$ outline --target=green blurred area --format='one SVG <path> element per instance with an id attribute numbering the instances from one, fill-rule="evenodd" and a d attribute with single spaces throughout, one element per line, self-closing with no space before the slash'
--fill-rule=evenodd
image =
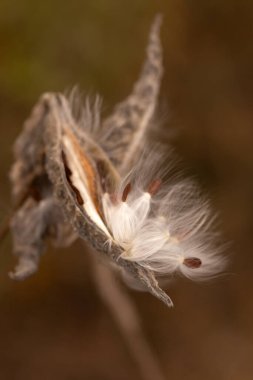
<path id="1" fill-rule="evenodd" d="M 0 219 L 10 212 L 10 191 L 8 173 L 12 160 L 12 145 L 32 107 L 43 92 L 68 90 L 77 84 L 84 93 L 102 95 L 104 102 L 104 114 L 108 114 L 116 102 L 124 98 L 130 92 L 143 61 L 149 27 L 155 14 L 162 11 L 164 18 L 162 36 L 165 72 L 161 95 L 161 117 L 164 125 L 160 138 L 168 144 L 172 144 L 184 160 L 185 164 L 210 195 L 214 209 L 220 213 L 220 223 L 226 240 L 231 242 L 228 251 L 231 263 L 225 276 L 207 284 L 194 284 L 182 280 L 172 283 L 168 290 L 176 305 L 175 310 L 168 310 L 150 295 L 131 292 L 132 299 L 138 306 L 148 338 L 159 356 L 161 364 L 170 380 L 251 380 L 253 376 L 253 333 L 252 329 L 253 309 L 252 297 L 253 243 L 253 86 L 253 3 L 249 1 L 222 0 L 204 1 L 169 0 L 151 1 L 75 0 L 63 2 L 55 0 L 39 2 L 28 0 L 0 1 L 0 180 Z M 11 255 L 11 242 L 9 237 L 1 246 L 0 265 L 0 379 L 7 380 L 80 380 L 111 380 L 140 379 L 140 375 L 108 311 L 101 302 L 95 290 L 89 267 L 88 253 L 78 242 L 70 249 L 50 250 L 43 256 L 39 272 L 24 283 L 14 283 L 6 276 L 16 262 Z"/>

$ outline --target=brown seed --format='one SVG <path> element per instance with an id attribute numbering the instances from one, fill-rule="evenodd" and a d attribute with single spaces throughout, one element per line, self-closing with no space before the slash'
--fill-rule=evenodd
<path id="1" fill-rule="evenodd" d="M 199 258 L 193 257 L 187 257 L 189 258 L 185 258 L 183 264 L 187 266 L 188 268 L 195 269 L 199 268 L 202 264 L 201 260 Z"/>
<path id="2" fill-rule="evenodd" d="M 161 186 L 162 182 L 160 179 L 156 179 L 154 180 L 149 184 L 147 192 L 150 193 L 151 196 L 154 196 L 159 190 Z"/>
<path id="3" fill-rule="evenodd" d="M 128 183 L 125 187 L 122 194 L 122 202 L 126 202 L 128 196 L 131 190 L 131 183 Z"/>

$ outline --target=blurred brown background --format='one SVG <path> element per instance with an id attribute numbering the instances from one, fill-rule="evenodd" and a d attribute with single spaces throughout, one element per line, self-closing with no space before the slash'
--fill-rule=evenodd
<path id="1" fill-rule="evenodd" d="M 172 283 L 168 290 L 176 306 L 172 311 L 148 294 L 129 292 L 140 313 L 147 338 L 154 349 L 169 380 L 249 380 L 253 378 L 253 281 L 253 106 L 253 1 L 215 0 L 211 1 L 163 0 L 158 1 L 144 0 L 74 0 L 70 1 L 46 0 L 39 2 L 31 0 L 0 0 L 0 173 L 1 177 L 0 200 L 0 219 L 10 211 L 10 189 L 8 181 L 8 172 L 12 159 L 12 145 L 32 107 L 42 92 L 49 91 L 63 91 L 78 83 L 86 93 L 100 93 L 104 99 L 105 114 L 109 112 L 114 104 L 129 93 L 143 61 L 149 27 L 156 12 L 164 13 L 162 36 L 165 58 L 165 73 L 161 95 L 161 104 L 168 103 L 167 116 L 162 138 L 172 143 L 188 167 L 211 197 L 214 209 L 220 212 L 221 227 L 225 240 L 230 242 L 231 264 L 226 275 L 208 284 L 196 284 L 182 280 Z M 49 251 L 43 256 L 39 272 L 23 283 L 13 283 L 6 275 L 16 262 L 11 254 L 11 242 L 9 237 L 1 246 L 0 269 L 0 380 L 7 380 L 115 380 L 140 379 L 140 374 L 109 312 L 100 299 L 94 287 L 85 250 L 78 242 L 70 249 Z"/>

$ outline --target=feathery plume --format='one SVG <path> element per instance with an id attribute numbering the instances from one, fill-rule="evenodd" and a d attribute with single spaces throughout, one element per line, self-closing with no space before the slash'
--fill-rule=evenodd
<path id="1" fill-rule="evenodd" d="M 179 273 L 191 279 L 201 279 L 210 278 L 224 269 L 225 259 L 219 255 L 219 251 L 212 244 L 212 235 L 210 231 L 213 220 L 208 203 L 201 195 L 194 183 L 186 180 L 179 180 L 172 184 L 161 180 L 162 172 L 157 165 L 163 161 L 163 156 L 151 150 L 150 154 L 145 156 L 145 162 L 140 161 L 138 167 L 142 166 L 139 173 L 133 171 L 122 180 L 113 196 L 107 193 L 103 194 L 103 207 L 106 221 L 115 243 L 123 248 L 122 259 L 135 262 L 159 275 L 171 275 L 175 273 Z M 156 173 L 152 180 L 150 177 Z"/>

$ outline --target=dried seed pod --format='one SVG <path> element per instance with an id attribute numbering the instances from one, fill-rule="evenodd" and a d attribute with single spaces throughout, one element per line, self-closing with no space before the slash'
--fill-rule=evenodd
<path id="1" fill-rule="evenodd" d="M 132 92 L 125 100 L 116 105 L 113 112 L 103 123 L 100 136 L 102 148 L 106 151 L 110 159 L 118 169 L 121 174 L 126 174 L 130 168 L 139 150 L 141 144 L 145 138 L 147 130 L 154 115 L 158 99 L 161 80 L 163 72 L 162 55 L 162 49 L 159 35 L 162 19 L 161 15 L 157 15 L 151 28 L 147 49 L 147 56 L 138 80 L 134 85 Z"/>
<path id="2" fill-rule="evenodd" d="M 123 271 L 128 279 L 133 279 L 136 287 L 146 289 L 169 306 L 173 306 L 171 299 L 159 286 L 154 274 L 161 276 L 180 273 L 191 279 L 203 279 L 221 271 L 224 265 L 224 259 L 220 257 L 210 242 L 212 240 L 208 228 L 212 220 L 208 205 L 198 193 L 192 183 L 175 177 L 172 183 L 167 183 L 167 177 L 170 167 L 157 147 L 141 150 L 139 144 L 143 140 L 148 126 L 154 114 L 158 96 L 162 71 L 161 50 L 159 31 L 161 19 L 157 17 L 152 27 L 147 50 L 147 58 L 139 79 L 135 85 L 132 94 L 115 108 L 114 114 L 101 123 L 100 119 L 100 102 L 96 100 L 93 108 L 87 100 L 83 110 L 72 93 L 70 101 L 62 94 L 47 93 L 42 96 L 34 109 L 14 147 L 15 159 L 10 175 L 13 190 L 14 208 L 15 212 L 11 222 L 14 246 L 14 251 L 20 259 L 11 277 L 15 279 L 23 279 L 37 270 L 40 255 L 45 250 L 48 237 L 54 244 L 64 246 L 70 244 L 78 237 L 85 240 L 112 263 Z"/>
<path id="3" fill-rule="evenodd" d="M 45 239 L 49 237 L 54 238 L 55 231 L 65 230 L 66 233 L 65 240 L 63 238 L 62 244 L 72 241 L 77 236 L 88 241 L 98 251 L 103 253 L 111 260 L 122 267 L 143 284 L 149 291 L 167 304 L 171 305 L 170 299 L 159 287 L 152 272 L 141 267 L 137 264 L 128 262 L 121 258 L 122 248 L 113 242 L 113 238 L 105 222 L 102 205 L 102 195 L 104 185 L 109 190 L 119 179 L 116 171 L 99 146 L 83 134 L 81 139 L 73 125 L 75 121 L 71 116 L 71 111 L 67 100 L 62 94 L 44 94 L 35 108 L 39 122 L 38 128 L 44 127 L 40 130 L 41 141 L 39 141 L 44 158 L 44 166 L 40 163 L 40 170 L 36 170 L 37 160 L 33 161 L 33 157 L 29 157 L 27 164 L 33 168 L 33 179 L 20 185 L 19 181 L 22 177 L 16 169 L 11 172 L 12 183 L 23 192 L 23 186 L 29 191 L 26 199 L 13 218 L 12 231 L 14 238 L 14 250 L 19 257 L 19 263 L 16 269 L 10 276 L 15 279 L 22 279 L 33 273 L 37 268 L 40 255 L 45 248 Z M 30 188 L 37 178 L 37 171 L 47 179 L 41 185 L 36 187 L 36 191 L 40 193 L 40 197 L 34 199 L 30 192 Z M 24 172 L 27 168 L 26 161 L 22 159 L 25 154 L 21 148 L 16 156 L 15 167 L 22 166 Z M 33 111 L 32 117 L 26 125 L 32 126 L 36 130 L 36 124 Z M 25 127 L 21 140 L 29 140 L 30 136 Z M 34 141 L 30 140 L 30 145 L 34 144 Z M 22 160 L 22 165 L 18 163 Z"/>

